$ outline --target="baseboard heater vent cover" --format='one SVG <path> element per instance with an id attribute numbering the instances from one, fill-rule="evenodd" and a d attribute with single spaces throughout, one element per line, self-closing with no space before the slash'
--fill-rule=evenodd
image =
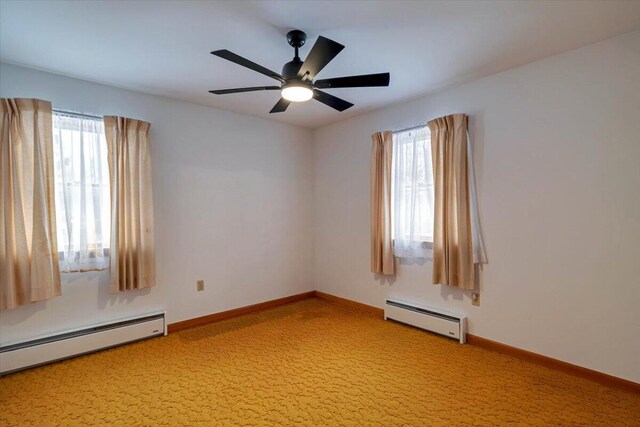
<path id="1" fill-rule="evenodd" d="M 159 312 L 96 325 L 88 327 L 75 329 L 49 335 L 23 342 L 0 346 L 0 375 L 100 350 L 157 336 L 166 335 L 167 330 L 166 326 L 165 312 Z"/>
<path id="2" fill-rule="evenodd" d="M 385 304 L 384 313 L 385 320 L 389 319 L 413 326 L 458 340 L 461 344 L 466 342 L 466 317 L 461 315 L 456 314 L 437 309 L 397 300 L 388 299 Z"/>

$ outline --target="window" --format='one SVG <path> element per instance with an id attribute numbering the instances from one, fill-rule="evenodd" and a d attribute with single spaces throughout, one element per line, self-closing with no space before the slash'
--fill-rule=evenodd
<path id="1" fill-rule="evenodd" d="M 110 208 L 109 179 L 107 157 L 107 148 L 102 119 L 58 113 L 54 113 L 53 120 L 54 161 L 57 237 L 62 272 L 69 272 L 107 269 L 108 263 L 110 232 Z"/>
<path id="2" fill-rule="evenodd" d="M 396 132 L 393 136 L 392 201 L 392 235 L 394 242 L 394 255 L 398 257 L 411 258 L 431 258 L 432 250 L 434 224 L 433 220 L 434 204 L 434 192 L 431 153 L 430 134 L 428 127 L 424 126 L 419 128 Z"/>

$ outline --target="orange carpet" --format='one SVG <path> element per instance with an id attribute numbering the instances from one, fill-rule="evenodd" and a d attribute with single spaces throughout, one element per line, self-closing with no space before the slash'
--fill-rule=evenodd
<path id="1" fill-rule="evenodd" d="M 640 426 L 640 395 L 611 388 L 476 347 L 455 342 L 326 301 L 312 299 L 232 319 L 10 375 L 0 379 L 0 426 L 98 425 L 217 425 L 330 426 L 521 425 Z"/>

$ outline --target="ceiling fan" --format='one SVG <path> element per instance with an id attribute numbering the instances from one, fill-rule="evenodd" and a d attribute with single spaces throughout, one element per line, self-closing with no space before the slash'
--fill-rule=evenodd
<path id="1" fill-rule="evenodd" d="M 285 64 L 281 74 L 277 73 L 248 60 L 226 49 L 213 51 L 212 54 L 270 77 L 280 82 L 281 86 L 265 86 L 215 90 L 208 91 L 217 95 L 268 90 L 277 90 L 281 92 L 281 97 L 269 113 L 284 112 L 291 102 L 304 102 L 313 98 L 341 112 L 353 106 L 351 103 L 322 91 L 318 89 L 365 87 L 381 87 L 389 85 L 390 74 L 386 73 L 341 77 L 313 81 L 317 74 L 344 49 L 343 45 L 324 37 L 320 35 L 303 63 L 299 57 L 299 48 L 305 44 L 307 35 L 301 30 L 292 30 L 287 35 L 287 42 L 296 50 L 293 60 Z"/>

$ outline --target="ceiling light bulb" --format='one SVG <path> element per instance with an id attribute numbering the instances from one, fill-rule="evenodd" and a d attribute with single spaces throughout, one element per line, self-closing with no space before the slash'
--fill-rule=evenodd
<path id="1" fill-rule="evenodd" d="M 302 102 L 310 100 L 313 96 L 313 92 L 310 87 L 306 85 L 294 84 L 290 84 L 282 88 L 281 93 L 282 97 L 287 100 L 293 102 Z"/>

